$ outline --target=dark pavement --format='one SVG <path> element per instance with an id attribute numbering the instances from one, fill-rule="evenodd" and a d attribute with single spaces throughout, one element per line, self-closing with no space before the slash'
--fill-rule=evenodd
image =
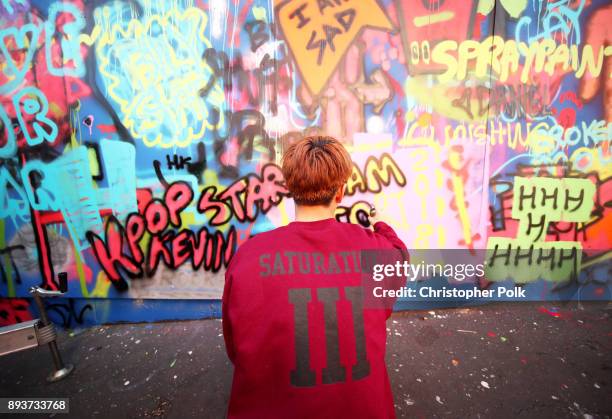
<path id="1" fill-rule="evenodd" d="M 472 308 L 396 313 L 388 323 L 388 366 L 393 386 L 398 417 L 542 418 L 565 417 L 612 417 L 612 325 L 609 306 L 601 303 L 562 303 L 556 306 L 550 303 L 501 303 Z M 108 325 L 60 334 L 60 348 L 64 359 L 76 365 L 76 370 L 66 380 L 50 385 L 44 379 L 52 367 L 48 348 L 40 348 L 0 357 L 0 392 L 2 396 L 70 397 L 70 414 L 55 417 L 98 418 L 166 417 L 171 418 L 220 418 L 224 415 L 231 383 L 231 366 L 225 355 L 220 320 L 200 320 L 179 322 Z"/>

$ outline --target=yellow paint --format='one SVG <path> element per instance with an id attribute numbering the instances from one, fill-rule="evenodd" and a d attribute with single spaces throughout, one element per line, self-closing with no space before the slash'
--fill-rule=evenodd
<path id="1" fill-rule="evenodd" d="M 267 22 L 267 12 L 265 7 L 253 7 L 252 10 L 253 16 L 254 16 L 256 20 Z"/>
<path id="2" fill-rule="evenodd" d="M 347 180 L 346 191 L 346 195 L 349 196 L 353 195 L 357 191 L 361 192 L 365 192 L 367 189 L 367 184 L 361 172 L 355 163 L 353 165 L 351 174 Z"/>
<path id="3" fill-rule="evenodd" d="M 418 27 L 422 27 L 433 24 L 444 22 L 453 19 L 456 14 L 452 11 L 447 11 L 428 15 L 415 17 L 413 20 L 414 26 Z"/>
<path id="4" fill-rule="evenodd" d="M 92 177 L 99 176 L 100 174 L 100 168 L 98 162 L 98 160 L 96 154 L 96 150 L 92 148 L 88 148 L 87 150 L 88 154 L 88 158 L 90 171 Z"/>
<path id="5" fill-rule="evenodd" d="M 334 2 L 327 2 L 333 5 L 320 11 L 317 0 L 306 0 L 298 2 L 287 2 L 282 4 L 278 10 L 278 20 L 286 41 L 302 76 L 304 82 L 313 95 L 319 94 L 323 89 L 334 72 L 340 61 L 354 40 L 365 26 L 387 30 L 393 30 L 393 25 L 379 4 L 374 0 L 367 0 L 353 1 L 346 5 L 343 1 L 339 6 Z M 342 23 L 338 21 L 339 14 L 346 13 L 350 10 L 354 10 L 353 20 L 347 30 Z M 332 39 L 333 50 L 328 41 L 324 29 L 324 25 L 339 30 Z M 319 41 L 325 41 L 325 46 L 321 53 Z M 350 16 L 345 14 L 344 20 L 347 24 Z"/>
<path id="6" fill-rule="evenodd" d="M 528 0 L 501 0 L 501 4 L 508 13 L 510 17 L 515 19 L 520 16 L 527 6 Z"/>
<path id="7" fill-rule="evenodd" d="M 594 148 L 586 147 L 577 148 L 572 154 L 569 159 L 573 167 L 581 171 L 586 172 L 596 171 L 601 179 L 606 179 L 612 176 L 612 152 L 608 142 L 608 144 L 605 148 L 603 143 Z M 581 165 L 584 158 L 588 159 L 588 166 L 583 168 Z"/>
<path id="8" fill-rule="evenodd" d="M 446 234 L 445 227 L 441 225 L 438 225 L 438 242 L 437 246 L 440 248 L 444 248 L 446 245 Z"/>
<path id="9" fill-rule="evenodd" d="M 97 276 L 95 286 L 90 295 L 91 298 L 107 298 L 111 282 L 103 271 L 100 271 Z"/>
<path id="10" fill-rule="evenodd" d="M 383 154 L 380 158 L 376 159 L 377 158 L 368 159 L 364 171 L 364 176 L 370 192 L 380 192 L 384 185 L 382 184 L 388 185 L 393 177 L 398 186 L 404 186 L 406 183 L 406 179 L 404 174 L 395 161 L 387 154 Z"/>
<path id="11" fill-rule="evenodd" d="M 420 115 L 419 116 L 417 123 L 419 126 L 424 127 L 431 125 L 432 119 L 432 115 L 429 113 L 424 113 Z"/>
<path id="12" fill-rule="evenodd" d="M 133 136 L 140 139 L 148 146 L 165 148 L 189 146 L 194 140 L 201 138 L 207 130 L 215 128 L 209 120 L 209 104 L 221 107 L 225 100 L 223 89 L 219 83 L 215 84 L 204 102 L 197 91 L 193 91 L 193 86 L 206 86 L 212 71 L 205 61 L 200 58 L 195 63 L 192 56 L 182 57 L 177 54 L 168 54 L 167 61 L 163 65 L 169 68 L 195 68 L 199 71 L 191 70 L 172 80 L 170 85 L 164 85 L 150 74 L 157 74 L 149 63 L 135 52 L 120 63 L 136 92 L 158 89 L 155 100 L 144 97 L 135 100 L 131 97 L 124 97 L 125 93 L 120 88 L 121 79 L 114 71 L 114 64 L 110 62 L 110 55 L 107 51 L 120 41 L 125 39 L 146 41 L 153 27 L 160 28 L 166 33 L 181 32 L 181 26 L 197 28 L 191 35 L 192 42 L 202 42 L 207 49 L 213 47 L 206 36 L 207 16 L 203 10 L 193 7 L 184 10 L 172 9 L 162 15 L 145 15 L 144 20 L 132 19 L 125 28 L 118 22 L 110 22 L 110 10 L 105 6 L 95 12 L 97 25 L 92 32 L 92 37 L 82 39 L 88 42 L 96 35 L 96 56 L 98 60 L 100 74 L 108 81 L 106 94 L 119 105 L 123 123 Z M 197 123 L 187 124 L 184 112 L 177 112 L 177 126 L 189 126 L 187 133 L 179 138 L 170 138 L 158 131 L 150 136 L 148 129 L 158 127 L 160 121 L 168 116 L 158 113 L 175 105 L 165 92 L 164 88 L 170 88 L 174 91 L 188 91 L 193 93 L 184 98 L 182 106 L 194 110 L 190 115 L 197 115 Z M 220 112 L 219 124 L 224 124 L 224 113 Z"/>
<path id="13" fill-rule="evenodd" d="M 429 179 L 425 173 L 418 173 L 416 176 L 414 189 L 416 194 L 419 196 L 419 201 L 421 205 L 421 212 L 420 219 L 428 219 L 428 211 L 427 204 L 428 200 L 427 198 L 430 192 L 430 186 Z"/>
<path id="14" fill-rule="evenodd" d="M 430 151 L 426 148 L 418 148 L 411 151 L 410 156 L 411 159 L 415 159 L 411 165 L 411 170 L 416 171 L 427 171 L 431 166 L 430 155 Z"/>
<path id="15" fill-rule="evenodd" d="M 512 40 L 505 40 L 500 36 L 490 36 L 482 41 L 468 40 L 463 41 L 459 44 L 452 40 L 445 40 L 438 43 L 432 50 L 431 60 L 435 63 L 446 66 L 446 70 L 438 76 L 438 81 L 443 84 L 453 80 L 464 80 L 470 72 L 478 78 L 483 78 L 487 76 L 490 69 L 497 75 L 497 82 L 505 82 L 508 78 L 518 67 L 520 58 L 524 56 L 524 63 L 520 78 L 522 83 L 528 82 L 532 73 L 545 72 L 552 76 L 555 72 L 558 65 L 567 70 L 571 65 L 571 69 L 575 74 L 576 78 L 581 78 L 588 72 L 590 77 L 597 78 L 602 70 L 604 58 L 612 55 L 612 46 L 601 47 L 594 50 L 594 46 L 587 44 L 581 45 L 581 55 L 578 51 L 578 46 L 574 45 L 568 46 L 564 44 L 557 45 L 553 39 L 545 39 L 529 44 Z"/>
<path id="16" fill-rule="evenodd" d="M 12 267 L 10 258 L 10 254 L 3 254 L 3 260 L 4 268 L 7 280 L 7 297 L 15 297 L 15 292 L 12 275 Z M 0 249 L 5 249 L 5 223 L 4 219 L 0 219 Z"/>
<path id="17" fill-rule="evenodd" d="M 423 223 L 416 226 L 416 236 L 414 242 L 414 247 L 418 249 L 428 249 L 432 248 L 431 243 L 431 238 L 434 232 L 433 226 L 427 223 Z"/>
<path id="18" fill-rule="evenodd" d="M 530 215 L 533 224 L 539 224 L 541 220 L 544 224 L 543 228 L 545 232 L 549 222 L 555 221 L 574 222 L 584 222 L 589 220 L 594 201 L 596 190 L 595 184 L 588 179 L 578 178 L 554 178 L 536 177 L 530 178 L 514 177 L 514 190 L 512 206 L 512 218 L 519 220 L 519 226 L 516 239 L 526 242 L 544 241 L 546 234 L 540 234 L 540 228 L 532 228 L 528 234 Z M 568 209 L 565 209 L 565 200 L 568 196 L 575 199 L 582 195 L 582 200 L 568 203 Z M 532 208 L 530 198 L 524 197 L 533 194 L 536 207 Z M 556 194 L 557 198 L 544 199 L 545 194 L 552 197 Z M 521 206 L 521 189 L 523 192 L 523 206 Z"/>
<path id="19" fill-rule="evenodd" d="M 376 194 L 374 197 L 374 206 L 380 210 L 381 216 L 383 221 L 386 221 L 399 229 L 407 230 L 410 227 L 408 219 L 409 214 L 405 206 L 406 198 L 406 190 L 404 189 L 392 192 L 386 191 L 383 193 Z"/>
<path id="20" fill-rule="evenodd" d="M 438 188 L 442 188 L 444 184 L 444 176 L 441 170 L 440 169 L 436 169 L 435 172 L 436 180 L 436 184 Z"/>
<path id="21" fill-rule="evenodd" d="M 181 223 L 180 224 L 180 228 L 183 229 L 188 229 L 192 227 L 192 226 L 199 227 L 199 223 L 196 221 L 195 217 L 195 213 L 192 211 L 184 211 L 179 214 L 179 215 Z"/>
<path id="22" fill-rule="evenodd" d="M 436 209 L 437 215 L 438 217 L 442 217 L 445 213 L 446 211 L 446 203 L 442 197 L 438 196 L 436 198 Z"/>
<path id="23" fill-rule="evenodd" d="M 463 236 L 466 246 L 469 246 L 472 242 L 471 225 L 465 201 L 464 185 L 461 177 L 454 172 L 461 169 L 461 154 L 455 151 L 450 151 L 449 156 L 449 163 L 453 172 L 451 175 L 451 182 L 455 198 L 455 202 L 460 221 L 462 225 Z"/>
<path id="24" fill-rule="evenodd" d="M 280 226 L 284 226 L 289 224 L 290 220 L 287 209 L 287 199 L 283 199 L 277 207 L 281 218 L 280 222 Z"/>
<path id="25" fill-rule="evenodd" d="M 73 248 L 73 252 L 75 257 L 75 262 L 77 273 L 79 279 L 81 290 L 81 295 L 86 298 L 90 297 L 89 296 L 89 292 L 87 286 L 85 274 L 81 257 L 80 252 L 75 248 Z"/>
<path id="26" fill-rule="evenodd" d="M 465 123 L 454 126 L 448 123 L 444 128 L 444 147 L 454 144 L 474 144 L 483 146 L 488 143 L 493 146 L 507 145 L 509 149 L 523 151 L 527 149 L 532 142 L 538 143 L 539 136 L 545 135 L 548 138 L 545 131 L 549 129 L 548 124 L 544 122 L 538 123 L 532 129 L 532 122 L 525 123 L 526 129 L 526 135 L 523 134 L 522 122 L 505 122 L 497 120 L 489 120 L 488 122 L 482 123 Z M 542 132 L 532 133 L 536 130 L 545 130 Z"/>
<path id="27" fill-rule="evenodd" d="M 471 232 L 471 227 L 466 205 L 465 200 L 464 187 L 462 179 L 458 175 L 453 174 L 451 178 L 453 189 L 455 196 L 455 201 L 462 227 L 463 234 L 466 245 L 468 246 L 472 243 Z"/>
<path id="28" fill-rule="evenodd" d="M 80 33 L 79 38 L 79 42 L 84 44 L 87 46 L 91 46 L 94 44 L 101 32 L 101 27 L 99 26 L 95 26 L 92 30 L 91 34 Z"/>
<path id="29" fill-rule="evenodd" d="M 487 15 L 492 11 L 495 4 L 495 0 L 479 0 L 478 2 L 477 11 L 478 13 L 486 16 Z"/>
<path id="30" fill-rule="evenodd" d="M 582 263 L 582 268 L 586 268 L 590 266 L 596 265 L 605 261 L 612 259 L 612 250 L 611 250 L 606 251 L 606 252 L 595 257 L 587 262 Z"/>
<path id="31" fill-rule="evenodd" d="M 204 172 L 203 181 L 203 185 L 200 186 L 199 192 L 201 193 L 205 187 L 215 186 L 217 189 L 216 195 L 218 195 L 224 191 L 226 187 L 220 184 L 217 172 L 207 168 Z M 227 223 L 220 226 L 216 226 L 215 228 L 225 234 L 229 229 L 231 225 Z M 207 218 L 208 222 L 214 213 L 210 212 L 203 215 Z M 195 219 L 192 220 L 195 226 Z M 197 206 L 197 200 L 196 203 Z"/>
<path id="32" fill-rule="evenodd" d="M 456 86 L 449 84 L 441 83 L 437 83 L 432 86 L 427 82 L 427 76 L 414 76 L 406 79 L 404 89 L 407 97 L 411 97 L 420 104 L 432 107 L 434 113 L 442 115 L 457 121 L 462 121 L 471 122 L 478 121 L 482 122 L 486 121 L 487 114 L 477 115 L 478 112 L 473 112 L 473 118 L 470 118 L 466 111 L 462 108 L 452 104 L 453 99 L 457 99 L 461 96 Z M 469 105 L 471 109 L 478 109 L 478 102 L 476 95 L 472 95 Z M 427 126 L 423 124 L 428 120 L 419 118 L 417 125 L 420 127 Z M 484 80 L 473 79 L 474 83 L 479 84 L 483 84 Z M 430 118 L 429 123 L 432 123 Z"/>
<path id="33" fill-rule="evenodd" d="M 441 146 L 435 139 L 435 126 L 430 126 L 425 129 L 421 127 L 416 123 L 414 123 L 409 126 L 405 137 L 398 141 L 398 145 L 404 147 L 425 146 L 438 152 L 441 150 Z"/>
<path id="34" fill-rule="evenodd" d="M 376 138 L 371 141 L 365 142 L 361 142 L 356 145 L 345 145 L 345 147 L 349 153 L 376 152 L 382 152 L 390 150 L 393 144 L 392 138 L 388 136 Z"/>
<path id="35" fill-rule="evenodd" d="M 536 125 L 533 130 L 530 131 L 527 137 L 527 144 L 531 153 L 535 155 L 548 154 L 554 151 L 557 147 L 557 140 L 548 134 L 548 123 L 543 122 Z"/>

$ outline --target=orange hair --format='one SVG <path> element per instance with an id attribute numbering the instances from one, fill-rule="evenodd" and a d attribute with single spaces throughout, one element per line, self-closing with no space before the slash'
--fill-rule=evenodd
<path id="1" fill-rule="evenodd" d="M 341 143 L 333 137 L 325 136 L 308 136 L 291 145 L 284 154 L 282 160 L 282 170 L 287 186 L 297 205 L 329 205 L 341 186 L 347 182 L 352 170 L 352 161 L 348 153 Z"/>

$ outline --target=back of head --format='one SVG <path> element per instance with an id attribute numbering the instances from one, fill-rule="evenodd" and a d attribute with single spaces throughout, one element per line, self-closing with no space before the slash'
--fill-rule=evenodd
<path id="1" fill-rule="evenodd" d="M 342 144 L 333 137 L 325 136 L 310 136 L 302 139 L 290 146 L 283 156 L 282 163 L 282 170 L 288 189 L 292 194 L 296 204 L 309 206 L 320 205 L 329 205 L 339 190 L 346 182 L 351 174 L 352 166 L 351 158 Z"/>

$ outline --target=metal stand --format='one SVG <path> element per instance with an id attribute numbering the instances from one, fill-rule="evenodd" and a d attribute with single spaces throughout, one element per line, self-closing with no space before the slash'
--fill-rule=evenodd
<path id="1" fill-rule="evenodd" d="M 40 315 L 40 321 L 41 325 L 37 331 L 39 342 L 47 342 L 54 362 L 55 370 L 47 376 L 47 382 L 56 382 L 68 376 L 74 369 L 73 364 L 64 365 L 57 345 L 55 327 L 49 320 L 42 300 L 42 296 L 54 296 L 61 295 L 67 290 L 66 276 L 65 272 L 60 274 L 60 291 L 48 291 L 39 287 L 33 288 L 30 291 L 38 308 Z"/>
<path id="2" fill-rule="evenodd" d="M 0 356 L 48 344 L 54 362 L 55 370 L 47 377 L 47 381 L 54 382 L 61 380 L 70 374 L 73 370 L 74 366 L 70 364 L 64 366 L 57 344 L 57 337 L 55 326 L 49 321 L 46 310 L 42 301 L 42 297 L 62 296 L 67 290 L 67 274 L 63 272 L 58 275 L 59 283 L 59 290 L 55 291 L 46 290 L 40 287 L 32 287 L 30 291 L 40 314 L 40 319 L 34 319 L 8 326 L 0 327 Z"/>

